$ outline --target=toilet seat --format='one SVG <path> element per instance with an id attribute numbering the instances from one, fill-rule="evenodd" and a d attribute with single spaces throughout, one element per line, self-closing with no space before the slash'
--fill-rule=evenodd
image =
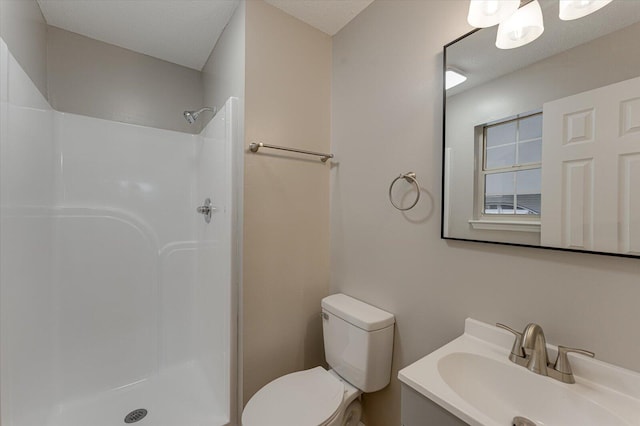
<path id="1" fill-rule="evenodd" d="M 341 406 L 344 397 L 345 387 L 343 383 L 322 367 L 317 367 L 312 369 L 288 374 L 272 381 L 257 392 L 246 405 L 242 415 L 242 426 L 320 426 L 333 419 Z"/>

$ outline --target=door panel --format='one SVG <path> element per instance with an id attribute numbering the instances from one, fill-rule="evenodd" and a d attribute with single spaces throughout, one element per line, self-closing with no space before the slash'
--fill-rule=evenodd
<path id="1" fill-rule="evenodd" d="M 632 184 L 640 179 L 640 78 L 635 78 L 547 103 L 543 107 L 542 202 L 541 233 L 541 244 L 550 246 L 632 254 L 640 254 L 640 187 Z"/>

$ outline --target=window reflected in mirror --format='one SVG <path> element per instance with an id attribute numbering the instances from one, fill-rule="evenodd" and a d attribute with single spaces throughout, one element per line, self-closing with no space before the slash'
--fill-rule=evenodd
<path id="1" fill-rule="evenodd" d="M 498 122 L 482 126 L 482 155 L 478 156 L 482 163 L 478 180 L 480 186 L 477 197 L 482 199 L 481 214 L 486 215 L 510 216 L 517 215 L 540 216 L 541 192 L 542 116 L 542 112 L 504 120 Z"/>

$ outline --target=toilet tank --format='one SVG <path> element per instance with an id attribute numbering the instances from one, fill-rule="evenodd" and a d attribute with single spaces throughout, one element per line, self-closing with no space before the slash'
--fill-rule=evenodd
<path id="1" fill-rule="evenodd" d="M 375 392 L 387 386 L 390 382 L 395 318 L 392 314 L 343 294 L 335 294 L 321 299 L 324 342 L 326 360 L 331 368 L 343 378 L 356 387 L 364 392 Z"/>

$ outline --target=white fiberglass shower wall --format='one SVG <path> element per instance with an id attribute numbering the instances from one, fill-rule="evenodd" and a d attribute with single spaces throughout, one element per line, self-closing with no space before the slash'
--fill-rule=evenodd
<path id="1" fill-rule="evenodd" d="M 235 390 L 235 295 L 234 288 L 239 216 L 236 176 L 241 176 L 233 141 L 239 139 L 238 101 L 231 97 L 199 136 L 54 111 L 12 56 L 5 43 L 0 41 L 1 54 L 0 169 L 1 173 L 0 276 L 0 425 L 5 426 L 109 426 L 123 424 L 126 414 L 139 409 L 148 410 L 139 424 L 158 426 L 217 426 L 230 424 Z M 195 209 L 208 197 L 216 208 L 210 224 Z"/>

